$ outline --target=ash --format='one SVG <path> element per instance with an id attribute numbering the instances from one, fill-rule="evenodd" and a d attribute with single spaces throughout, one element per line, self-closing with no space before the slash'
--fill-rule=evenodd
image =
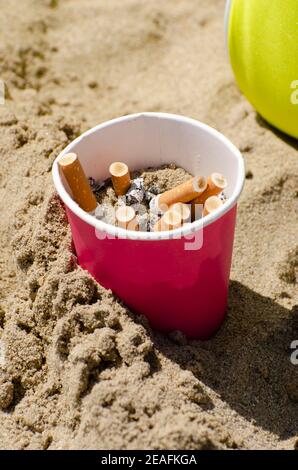
<path id="1" fill-rule="evenodd" d="M 227 198 L 223 190 L 219 195 L 219 197 L 224 203 L 227 199 Z"/>
<path id="2" fill-rule="evenodd" d="M 139 230 L 143 232 L 149 232 L 154 231 L 154 227 L 157 222 L 160 218 L 155 214 L 149 213 L 149 215 L 146 211 L 146 213 L 140 214 L 137 215 L 137 218 L 139 226 Z"/>
<path id="3" fill-rule="evenodd" d="M 106 204 L 101 204 L 96 207 L 94 214 L 95 218 L 104 222 L 108 224 L 115 225 L 115 212 L 113 206 L 105 203 Z"/>
<path id="4" fill-rule="evenodd" d="M 145 192 L 145 198 L 146 202 L 150 204 L 151 200 L 161 192 L 159 187 L 157 186 L 152 186 L 146 191 Z"/>
<path id="5" fill-rule="evenodd" d="M 90 177 L 88 178 L 89 182 L 91 188 L 94 193 L 98 192 L 104 188 L 106 183 L 102 181 L 96 181 L 94 178 Z"/>
<path id="6" fill-rule="evenodd" d="M 144 182 L 143 178 L 137 178 L 132 181 L 130 189 L 127 191 L 126 196 L 126 201 L 127 205 L 131 206 L 135 204 L 139 204 L 143 202 L 145 195 Z"/>
<path id="7" fill-rule="evenodd" d="M 150 205 L 151 200 L 160 193 L 160 189 L 157 185 L 153 185 L 147 190 L 145 189 L 144 184 L 144 178 L 138 177 L 132 181 L 131 186 L 126 195 L 126 201 L 127 205 L 132 206 L 132 205 L 144 202 Z"/>

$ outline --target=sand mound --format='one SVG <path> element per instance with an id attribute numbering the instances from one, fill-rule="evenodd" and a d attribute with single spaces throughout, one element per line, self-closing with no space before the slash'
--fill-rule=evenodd
<path id="1" fill-rule="evenodd" d="M 297 284 L 297 143 L 268 127 L 239 93 L 225 59 L 222 36 L 223 0 L 181 2 L 172 0 L 88 2 L 81 0 L 35 2 L 10 0 L 0 13 L 1 46 L 1 78 L 6 81 L 7 101 L 0 109 L 0 213 L 0 449 L 103 448 L 107 449 L 148 448 L 160 449 L 297 448 L 298 367 L 290 363 L 291 342 L 298 339 Z M 217 336 L 208 342 L 189 341 L 178 331 L 166 336 L 151 331 L 145 319 L 130 312 L 108 291 L 99 286 L 77 263 L 64 210 L 53 190 L 50 171 L 53 160 L 62 148 L 83 130 L 107 118 L 144 109 L 183 113 L 207 122 L 228 135 L 243 152 L 247 167 L 247 184 L 240 204 L 227 320 Z"/>
<path id="2" fill-rule="evenodd" d="M 112 294 L 102 288 L 85 272 L 77 266 L 75 257 L 71 250 L 70 238 L 64 211 L 58 198 L 54 196 L 45 202 L 33 228 L 26 225 L 20 229 L 13 241 L 17 263 L 24 273 L 25 285 L 11 306 L 11 313 L 4 314 L 2 339 L 3 353 L 0 395 L 0 406 L 13 414 L 19 425 L 35 436 L 36 446 L 72 447 L 77 446 L 97 448 L 100 438 L 100 447 L 107 448 L 162 447 L 214 448 L 233 445 L 228 432 L 221 430 L 219 422 L 214 418 L 197 434 L 197 428 L 204 418 L 198 414 L 198 410 L 207 410 L 213 405 L 207 389 L 189 370 L 182 371 L 178 365 L 165 360 L 158 352 L 151 338 L 152 334 L 144 319 L 136 318 L 122 306 Z M 163 372 L 162 363 L 168 363 Z"/>

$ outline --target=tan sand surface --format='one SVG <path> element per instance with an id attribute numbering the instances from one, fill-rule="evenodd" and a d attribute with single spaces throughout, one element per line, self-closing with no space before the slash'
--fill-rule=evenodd
<path id="1" fill-rule="evenodd" d="M 0 109 L 0 449 L 66 449 L 70 448 L 119 449 L 142 448 L 167 449 L 213 449 L 218 448 L 265 449 L 298 448 L 298 367 L 290 363 L 291 342 L 298 339 L 297 282 L 298 143 L 270 128 L 256 113 L 237 89 L 225 54 L 223 23 L 224 0 L 7 0 L 0 3 L 0 77 L 7 85 L 6 103 Z M 143 318 L 136 317 L 78 267 L 72 250 L 69 230 L 63 209 L 55 196 L 50 173 L 52 162 L 62 148 L 82 131 L 112 117 L 144 110 L 184 114 L 206 122 L 226 134 L 243 152 L 247 168 L 247 181 L 240 204 L 230 289 L 228 319 L 216 337 L 206 342 L 188 341 L 179 333 L 167 336 L 151 331 Z"/>

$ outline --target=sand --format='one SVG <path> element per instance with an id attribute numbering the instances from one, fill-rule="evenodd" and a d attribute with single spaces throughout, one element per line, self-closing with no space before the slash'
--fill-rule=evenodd
<path id="1" fill-rule="evenodd" d="M 0 76 L 7 86 L 6 103 L 0 107 L 0 214 L 0 449 L 236 449 L 298 449 L 298 367 L 290 362 L 291 342 L 298 339 L 297 284 L 298 249 L 297 242 L 298 177 L 297 142 L 272 129 L 260 118 L 237 89 L 224 49 L 223 30 L 224 0 L 150 0 L 43 0 L 9 0 L 2 5 L 0 16 Z M 202 120 L 226 134 L 242 150 L 247 168 L 247 181 L 239 207 L 227 320 L 214 338 L 208 342 L 188 341 L 179 332 L 166 336 L 151 330 L 144 318 L 135 316 L 77 265 L 63 208 L 54 193 L 50 170 L 54 159 L 62 148 L 82 131 L 109 118 L 142 110 L 180 113 Z"/>

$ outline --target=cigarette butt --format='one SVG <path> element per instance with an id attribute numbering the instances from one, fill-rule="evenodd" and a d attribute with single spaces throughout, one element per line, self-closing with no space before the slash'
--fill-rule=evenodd
<path id="1" fill-rule="evenodd" d="M 178 202 L 180 203 L 176 203 L 169 209 L 172 210 L 177 211 L 179 214 L 183 223 L 189 221 L 191 216 L 191 210 L 188 204 L 182 203 Z"/>
<path id="2" fill-rule="evenodd" d="M 196 204 L 204 204 L 207 199 L 212 196 L 216 196 L 222 192 L 227 186 L 227 181 L 225 177 L 221 174 L 219 173 L 212 173 L 207 179 L 207 186 L 206 190 L 193 201 Z"/>
<path id="3" fill-rule="evenodd" d="M 173 230 L 178 228 L 182 226 L 183 222 L 181 217 L 181 213 L 172 209 L 169 209 L 159 220 L 155 225 L 154 228 L 154 232 Z"/>
<path id="4" fill-rule="evenodd" d="M 161 194 L 157 198 L 157 205 L 160 210 L 166 212 L 164 211 L 176 203 L 186 203 L 191 201 L 197 197 L 205 191 L 207 187 L 207 183 L 205 178 L 200 176 L 192 177 L 192 178 L 176 187 Z"/>
<path id="5" fill-rule="evenodd" d="M 196 198 L 195 200 L 191 202 L 191 221 L 193 222 L 201 218 L 202 217 L 203 205 L 203 204 L 195 202 L 198 200 Z"/>
<path id="6" fill-rule="evenodd" d="M 114 189 L 117 196 L 121 196 L 125 195 L 131 184 L 131 180 L 129 171 L 128 167 L 125 163 L 119 162 L 115 162 L 110 165 L 109 169 L 111 176 Z"/>
<path id="7" fill-rule="evenodd" d="M 118 227 L 124 228 L 125 229 L 138 231 L 138 224 L 136 218 L 135 210 L 132 207 L 128 206 L 122 206 L 117 209 L 115 214 Z"/>
<path id="8" fill-rule="evenodd" d="M 213 212 L 219 208 L 223 205 L 223 202 L 219 197 L 215 196 L 210 196 L 205 202 L 203 212 L 203 216 L 205 216 Z"/>
<path id="9" fill-rule="evenodd" d="M 69 153 L 61 158 L 58 163 L 60 168 L 61 169 L 72 192 L 74 200 L 76 201 L 81 208 L 87 212 L 92 212 L 97 207 L 97 202 L 95 197 L 90 186 L 77 155 L 74 153 Z"/>

